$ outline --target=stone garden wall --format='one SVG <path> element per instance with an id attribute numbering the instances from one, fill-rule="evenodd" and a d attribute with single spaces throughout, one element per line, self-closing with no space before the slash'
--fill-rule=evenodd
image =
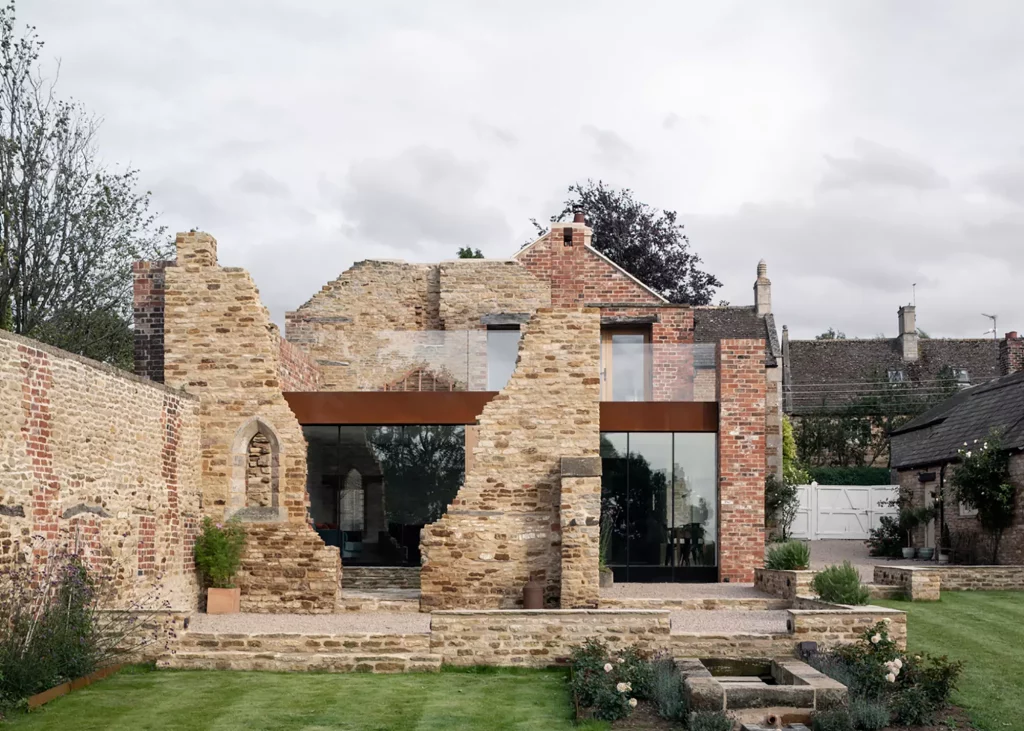
<path id="1" fill-rule="evenodd" d="M 901 587 L 909 600 L 916 601 L 938 601 L 942 591 L 1007 590 L 1024 591 L 1024 566 L 927 566 L 899 567 L 879 565 L 874 567 L 874 584 Z"/>
<path id="2" fill-rule="evenodd" d="M 0 561 L 35 561 L 41 563 L 62 547 L 81 551 L 113 591 L 108 604 L 125 608 L 139 602 L 154 607 L 166 602 L 179 611 L 194 608 L 198 596 L 192 552 L 200 515 L 199 453 L 200 443 L 199 404 L 196 398 L 114 368 L 0 330 Z"/>
<path id="3" fill-rule="evenodd" d="M 421 574 L 422 606 L 430 610 L 461 608 L 511 608 L 521 604 L 523 587 L 531 578 L 543 584 L 546 604 L 557 607 L 562 589 L 562 536 L 559 511 L 562 457 L 598 458 L 599 454 L 599 346 L 600 318 L 597 310 L 541 309 L 524 327 L 518 364 L 509 384 L 484 408 L 463 487 L 440 520 L 423 528 L 421 536 L 423 563 Z M 567 564 L 582 582 L 589 578 L 589 585 L 576 587 L 571 601 L 597 604 L 597 521 L 590 526 L 585 519 L 577 525 L 578 565 Z M 574 477 L 573 490 L 600 495 L 600 477 Z"/>
<path id="4" fill-rule="evenodd" d="M 774 570 L 759 568 L 754 571 L 754 579 L 755 587 L 769 594 L 791 600 L 799 596 L 811 596 L 815 594 L 811 586 L 814 577 L 817 572 L 808 570 L 804 571 Z"/>

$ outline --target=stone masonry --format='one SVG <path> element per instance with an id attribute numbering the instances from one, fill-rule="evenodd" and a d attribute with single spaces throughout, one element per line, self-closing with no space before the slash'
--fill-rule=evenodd
<path id="1" fill-rule="evenodd" d="M 521 603 L 522 589 L 531 578 L 543 584 L 546 604 L 556 607 L 561 590 L 561 532 L 559 502 L 561 457 L 599 457 L 599 314 L 596 310 L 542 309 L 525 326 L 519 350 L 519 362 L 508 386 L 486 406 L 479 419 L 477 442 L 465 482 L 444 517 L 422 529 L 422 606 L 430 610 L 457 608 L 508 608 Z M 585 551 L 580 559 L 592 563 L 596 580 L 596 557 Z"/>
<path id="2" fill-rule="evenodd" d="M 721 340 L 719 347 L 718 362 L 719 384 L 718 388 L 719 422 L 720 577 L 722 581 L 749 582 L 754 581 L 754 570 L 763 566 L 764 552 L 764 495 L 765 473 L 764 447 L 765 431 L 765 379 L 763 370 L 764 342 L 759 340 Z"/>
<path id="3" fill-rule="evenodd" d="M 139 603 L 156 608 L 166 602 L 177 609 L 194 609 L 197 597 L 192 552 L 200 506 L 198 462 L 199 440 L 199 403 L 193 396 L 127 374 L 114 368 L 0 330 L 0 561 L 34 560 L 43 563 L 58 547 L 78 548 L 115 593 L 104 599 L 116 607 Z"/>
<path id="4" fill-rule="evenodd" d="M 340 557 L 337 548 L 326 547 L 307 523 L 306 444 L 302 431 L 281 392 L 281 340 L 250 276 L 243 269 L 218 266 L 215 240 L 208 234 L 195 232 L 177 235 L 177 262 L 164 267 L 164 375 L 166 383 L 199 396 L 202 443 L 200 475 L 204 514 L 216 518 L 237 517 L 245 522 L 250 534 L 239 582 L 243 589 L 243 606 L 264 611 L 272 604 L 257 597 L 269 594 L 276 596 L 275 607 L 292 606 L 292 611 L 322 611 L 336 602 L 340 585 Z M 247 495 L 251 442 L 257 435 L 269 445 L 270 486 L 262 486 L 263 497 L 254 499 L 270 505 L 250 505 Z M 313 573 L 314 578 L 296 589 L 295 601 L 286 601 L 276 594 L 277 584 L 264 571 L 268 557 L 293 575 Z M 267 545 L 277 546 L 273 556 L 266 556 Z"/>

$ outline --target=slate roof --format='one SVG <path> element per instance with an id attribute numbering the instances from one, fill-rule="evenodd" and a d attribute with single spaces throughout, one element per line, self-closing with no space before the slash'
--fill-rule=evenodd
<path id="1" fill-rule="evenodd" d="M 984 440 L 994 428 L 1002 433 L 1001 442 L 1006 449 L 1024 450 L 1024 371 L 1012 375 L 992 380 L 985 384 L 966 389 L 914 419 L 891 435 L 891 467 L 896 468 L 922 467 L 951 461 L 957 458 L 957 451 L 964 443 L 973 444 L 975 439 Z"/>
<path id="2" fill-rule="evenodd" d="M 923 338 L 918 341 L 918 361 L 903 361 L 898 340 L 880 338 L 863 340 L 794 340 L 789 342 L 786 409 L 795 414 L 817 412 L 827 407 L 840 407 L 861 397 L 882 379 L 886 379 L 890 369 L 905 371 L 909 383 L 923 394 L 951 377 L 950 368 L 966 368 L 970 384 L 984 383 L 999 375 L 999 342 L 988 339 L 953 339 Z"/>
<path id="3" fill-rule="evenodd" d="M 753 306 L 726 306 L 706 307 L 694 307 L 694 343 L 716 343 L 722 339 L 748 339 L 761 338 L 766 340 L 766 365 L 772 367 L 777 365 L 777 358 L 781 353 L 773 315 L 769 314 L 764 317 L 758 316 Z"/>

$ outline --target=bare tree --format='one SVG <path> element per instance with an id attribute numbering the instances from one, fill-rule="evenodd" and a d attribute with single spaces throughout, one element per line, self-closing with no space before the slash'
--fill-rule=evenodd
<path id="1" fill-rule="evenodd" d="M 45 79 L 38 62 L 43 44 L 31 26 L 20 36 L 15 29 L 15 3 L 0 10 L 0 299 L 0 327 L 76 352 L 125 367 L 131 366 L 131 261 L 165 256 L 167 247 L 163 229 L 156 226 L 148 192 L 139 193 L 137 170 L 110 171 L 98 159 L 94 143 L 99 121 L 76 103 L 59 99 L 55 92 L 57 78 Z"/>

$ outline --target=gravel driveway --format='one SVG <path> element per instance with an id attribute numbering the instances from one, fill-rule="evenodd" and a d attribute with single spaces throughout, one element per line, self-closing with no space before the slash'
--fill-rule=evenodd
<path id="1" fill-rule="evenodd" d="M 873 578 L 873 566 L 879 564 L 886 564 L 896 566 L 923 566 L 925 562 L 869 556 L 868 548 L 864 541 L 858 540 L 815 540 L 809 542 L 811 551 L 811 569 L 822 569 L 829 565 L 849 561 L 859 569 L 863 581 L 871 582 Z"/>

